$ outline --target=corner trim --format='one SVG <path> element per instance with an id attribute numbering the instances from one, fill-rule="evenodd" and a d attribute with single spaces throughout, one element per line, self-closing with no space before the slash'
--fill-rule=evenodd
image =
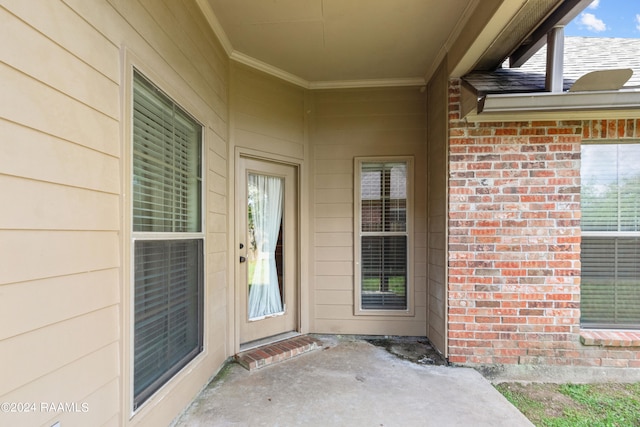
<path id="1" fill-rule="evenodd" d="M 198 6 L 202 12 L 205 18 L 211 27 L 216 36 L 228 55 L 230 56 L 234 50 L 230 40 L 227 35 L 207 0 L 195 0 Z"/>
<path id="2" fill-rule="evenodd" d="M 409 77 L 405 78 L 381 79 L 344 80 L 310 82 L 309 88 L 318 90 L 327 89 L 358 88 L 389 87 L 399 87 L 426 86 L 426 82 L 424 78 L 420 77 Z"/>
<path id="3" fill-rule="evenodd" d="M 310 82 L 293 74 L 276 67 L 252 57 L 240 52 L 234 49 L 229 56 L 231 60 L 248 66 L 252 68 L 281 79 L 288 82 L 306 89 L 310 89 Z"/>

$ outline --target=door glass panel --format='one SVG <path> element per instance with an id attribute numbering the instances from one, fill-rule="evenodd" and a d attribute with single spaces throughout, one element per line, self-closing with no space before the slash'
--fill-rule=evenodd
<path id="1" fill-rule="evenodd" d="M 248 308 L 248 317 L 252 320 L 257 320 L 264 317 L 282 313 L 284 306 L 282 288 L 282 256 L 281 237 L 283 202 L 284 178 L 248 173 L 248 206 L 248 246 L 247 250 L 248 266 L 248 285 L 249 289 Z"/>

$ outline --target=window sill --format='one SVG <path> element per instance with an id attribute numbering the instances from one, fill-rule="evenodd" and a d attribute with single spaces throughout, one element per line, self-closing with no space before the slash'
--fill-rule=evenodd
<path id="1" fill-rule="evenodd" d="M 640 331 L 636 330 L 625 330 L 593 329 L 580 330 L 580 340 L 583 345 L 588 346 L 619 347 L 640 347 Z"/>

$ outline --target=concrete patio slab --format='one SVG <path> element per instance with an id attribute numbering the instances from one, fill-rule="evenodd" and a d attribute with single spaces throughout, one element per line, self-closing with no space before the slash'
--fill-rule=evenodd
<path id="1" fill-rule="evenodd" d="M 513 427 L 533 425 L 474 369 L 439 366 L 424 366 L 394 356 L 384 349 L 359 339 L 330 336 L 320 336 L 324 348 L 250 373 L 238 364 L 230 364 L 201 394 L 173 425 L 180 426 L 372 426 L 380 427 L 405 426 L 498 426 Z"/>

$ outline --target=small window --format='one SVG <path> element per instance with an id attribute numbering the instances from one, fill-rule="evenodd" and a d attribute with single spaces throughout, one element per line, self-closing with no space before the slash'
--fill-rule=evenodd
<path id="1" fill-rule="evenodd" d="M 582 146 L 581 188 L 582 217 L 581 272 L 581 322 L 583 326 L 605 328 L 640 328 L 640 144 L 586 144 Z"/>
<path id="2" fill-rule="evenodd" d="M 132 225 L 134 276 L 134 358 L 133 381 L 135 410 L 200 352 L 203 348 L 203 303 L 204 239 L 202 220 L 202 126 L 144 77 L 135 71 L 133 85 L 133 130 Z"/>
<path id="3" fill-rule="evenodd" d="M 410 204 L 412 164 L 411 159 L 384 159 L 382 160 L 360 159 L 356 160 L 356 243 L 358 258 L 356 265 L 356 314 L 387 314 L 394 311 L 407 314 L 410 307 L 410 255 L 411 241 Z"/>

